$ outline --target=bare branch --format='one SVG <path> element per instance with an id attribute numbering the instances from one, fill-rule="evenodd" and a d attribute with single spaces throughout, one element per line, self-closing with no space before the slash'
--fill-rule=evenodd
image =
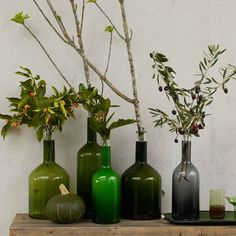
<path id="1" fill-rule="evenodd" d="M 102 73 L 89 61 L 88 60 L 88 59 L 84 57 L 85 60 L 93 71 L 98 75 L 100 79 L 104 81 L 113 91 L 114 92 L 123 99 L 130 103 L 134 104 L 135 102 L 135 100 L 130 98 L 129 97 L 125 95 L 121 92 L 111 83 L 107 77 L 107 76 L 102 75 Z"/>
<path id="2" fill-rule="evenodd" d="M 100 6 L 96 1 L 95 3 L 98 8 L 107 19 L 110 23 L 120 38 L 124 41 L 126 40 L 124 36 L 121 35 L 123 34 L 121 34 L 113 23 L 111 19 Z"/>
<path id="3" fill-rule="evenodd" d="M 61 17 L 58 15 L 53 6 L 50 0 L 46 0 L 54 16 L 54 17 L 56 20 L 64 36 L 68 41 L 68 42 L 72 40 L 69 36 L 66 31 L 66 29 L 62 21 L 61 22 Z"/>
<path id="4" fill-rule="evenodd" d="M 111 55 L 112 46 L 113 32 L 111 32 L 110 35 L 109 49 L 108 52 L 108 59 L 106 67 L 104 74 L 105 77 L 106 75 L 109 67 Z M 104 83 L 101 79 L 102 86 L 101 93 L 103 96 L 104 87 Z"/>
<path id="5" fill-rule="evenodd" d="M 55 63 L 45 48 L 41 42 L 35 34 L 24 24 L 23 25 L 25 28 L 33 37 L 38 43 L 42 49 L 45 53 L 48 58 L 58 72 L 62 78 L 70 88 L 74 88 L 72 86 L 60 70 Z"/>
<path id="6" fill-rule="evenodd" d="M 53 15 L 58 23 L 59 26 L 63 34 L 68 41 L 68 44 L 75 49 L 82 58 L 89 66 L 98 76 L 98 77 L 106 83 L 112 90 L 114 92 L 119 96 L 128 102 L 133 104 L 136 103 L 135 100 L 130 98 L 121 92 L 110 82 L 108 78 L 101 73 L 96 66 L 87 59 L 85 55 L 81 50 L 74 42 L 69 36 L 63 24 L 61 17 L 57 15 L 57 14 L 51 2 L 51 0 L 47 0 L 47 2 L 53 14 Z"/>
<path id="7" fill-rule="evenodd" d="M 110 35 L 109 49 L 108 54 L 108 59 L 106 68 L 104 74 L 104 76 L 106 76 L 109 66 L 110 62 L 112 47 L 112 42 L 113 36 L 113 32 L 111 32 Z"/>
<path id="8" fill-rule="evenodd" d="M 144 129 L 142 125 L 140 110 L 138 96 L 137 90 L 136 77 L 134 64 L 133 59 L 130 42 L 131 37 L 129 37 L 129 32 L 126 15 L 124 3 L 124 0 L 119 0 L 122 16 L 124 33 L 125 35 L 125 39 L 127 50 L 129 63 L 130 67 L 130 71 L 132 80 L 132 84 L 134 101 L 135 112 L 138 128 L 139 137 L 142 138 L 143 138 L 144 133 Z"/>
<path id="9" fill-rule="evenodd" d="M 62 35 L 61 35 L 50 21 L 46 15 L 44 13 L 42 9 L 39 5 L 36 0 L 33 0 L 33 2 L 34 2 L 36 6 L 39 10 L 45 19 L 55 32 L 64 42 L 68 44 L 68 43 L 65 39 L 65 37 L 64 39 Z"/>
<path id="10" fill-rule="evenodd" d="M 82 34 L 84 20 L 85 10 L 85 0 L 83 0 L 82 8 L 81 19 L 81 23 L 80 27 L 81 31 L 81 36 Z"/>
<path id="11" fill-rule="evenodd" d="M 77 7 L 74 1 L 75 0 L 70 0 L 71 5 L 74 17 L 76 27 L 78 42 L 80 46 L 81 53 L 85 54 L 84 53 L 84 49 L 82 37 L 81 31 L 80 24 L 77 13 Z M 84 69 L 86 81 L 88 86 L 91 85 L 90 77 L 89 73 L 89 69 L 88 65 L 85 61 L 83 58 L 83 61 Z"/>

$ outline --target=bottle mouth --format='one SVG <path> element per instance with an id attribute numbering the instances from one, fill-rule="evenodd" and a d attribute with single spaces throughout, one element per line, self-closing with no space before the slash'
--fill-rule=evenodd
<path id="1" fill-rule="evenodd" d="M 140 142 L 146 142 L 147 140 L 147 131 L 144 131 L 142 135 L 141 136 L 137 130 L 136 132 L 137 136 L 137 140 L 135 141 Z"/>
<path id="2" fill-rule="evenodd" d="M 102 146 L 107 147 L 111 146 L 110 145 L 110 144 L 109 140 L 103 140 L 102 145 Z"/>

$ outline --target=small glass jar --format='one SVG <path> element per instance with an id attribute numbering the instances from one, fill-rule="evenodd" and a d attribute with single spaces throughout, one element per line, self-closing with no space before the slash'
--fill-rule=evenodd
<path id="1" fill-rule="evenodd" d="M 223 219 L 225 216 L 225 191 L 221 189 L 213 189 L 215 190 L 210 190 L 210 197 L 209 217 L 213 219 Z"/>

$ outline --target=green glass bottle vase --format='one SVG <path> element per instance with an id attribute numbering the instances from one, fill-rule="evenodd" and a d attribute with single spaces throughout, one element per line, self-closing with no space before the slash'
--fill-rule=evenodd
<path id="1" fill-rule="evenodd" d="M 102 156 L 102 167 L 93 175 L 92 180 L 92 189 L 93 211 L 93 222 L 101 224 L 109 224 L 118 223 L 120 220 L 120 178 L 118 174 L 111 168 L 110 157 L 110 146 L 102 146 L 101 154 Z"/>
<path id="2" fill-rule="evenodd" d="M 96 132 L 92 130 L 89 126 L 89 119 L 88 117 L 87 124 L 87 143 L 78 151 L 77 158 L 77 194 L 81 197 L 82 197 L 85 202 L 86 206 L 86 212 L 85 216 L 87 217 L 91 217 L 92 216 L 91 212 L 92 208 L 92 176 L 97 170 L 101 168 L 101 147 L 97 144 L 96 133 Z"/>
<path id="3" fill-rule="evenodd" d="M 60 193 L 59 185 L 63 183 L 69 189 L 69 176 L 65 169 L 64 169 L 55 162 L 55 147 L 54 140 L 44 140 L 43 144 L 44 154 L 44 159 L 43 163 L 33 170 L 29 176 L 29 216 L 33 218 L 46 219 L 46 214 L 45 210 L 48 200 L 55 195 Z"/>
<path id="4" fill-rule="evenodd" d="M 147 163 L 147 142 L 145 137 L 143 140 L 136 140 L 136 159 L 134 164 L 130 167 L 122 174 L 121 181 L 122 217 L 126 219 L 139 220 L 144 220 L 157 219 L 161 217 L 161 177 L 159 173 L 152 167 Z"/>

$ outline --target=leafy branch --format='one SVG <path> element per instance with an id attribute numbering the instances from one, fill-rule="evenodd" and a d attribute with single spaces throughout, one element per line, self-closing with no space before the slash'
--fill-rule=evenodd
<path id="1" fill-rule="evenodd" d="M 111 129 L 112 130 L 118 128 L 122 126 L 128 125 L 136 122 L 135 120 L 131 119 L 119 119 L 116 121 L 111 122 L 112 117 L 115 113 L 113 112 L 110 116 L 109 114 L 110 108 L 114 107 L 118 107 L 117 106 L 111 105 L 111 102 L 109 98 L 105 98 L 98 94 L 98 90 L 94 87 L 90 87 L 86 88 L 83 84 L 79 84 L 79 103 L 82 104 L 83 108 L 88 112 L 90 117 L 89 122 L 90 127 L 98 133 L 99 133 L 105 145 L 110 138 Z"/>
<path id="2" fill-rule="evenodd" d="M 170 127 L 169 132 L 176 132 L 176 137 L 175 142 L 178 142 L 177 137 L 183 134 L 184 140 L 188 140 L 191 136 L 199 137 L 199 130 L 204 129 L 205 125 L 204 119 L 206 115 L 205 108 L 213 102 L 213 96 L 219 88 L 222 88 L 225 93 L 229 93 L 225 85 L 232 79 L 236 79 L 236 67 L 231 65 L 222 68 L 218 71 L 221 77 L 221 82 L 216 78 L 209 75 L 210 71 L 218 61 L 220 55 L 224 53 L 226 49 L 221 50 L 218 45 L 209 45 L 207 54 L 204 52 L 205 57 L 200 61 L 199 66 L 200 73 L 197 75 L 201 78 L 195 82 L 192 88 L 188 89 L 179 87 L 175 80 L 175 72 L 173 68 L 165 64 L 169 61 L 164 54 L 154 52 L 149 55 L 153 60 L 153 68 L 156 70 L 152 78 L 156 78 L 158 83 L 160 92 L 164 91 L 168 99 L 172 101 L 174 105 L 171 115 L 169 115 L 159 109 L 149 108 L 151 113 L 154 118 L 155 127 L 159 126 L 162 127 L 165 123 Z M 164 84 L 164 89 L 162 85 L 162 84 Z"/>
<path id="3" fill-rule="evenodd" d="M 19 67 L 23 70 L 15 72 L 19 75 L 27 79 L 20 82 L 20 86 L 21 90 L 19 97 L 12 97 L 8 98 L 11 108 L 10 112 L 13 112 L 13 115 L 4 114 L 0 114 L 0 119 L 6 120 L 6 124 L 2 127 L 1 135 L 5 138 L 10 128 L 16 128 L 22 125 L 27 125 L 28 127 L 32 127 L 36 129 L 36 134 L 38 141 L 41 141 L 43 137 L 46 139 L 51 139 L 53 132 L 57 130 L 62 131 L 62 126 L 66 120 L 70 117 L 74 117 L 73 111 L 75 107 L 78 107 L 78 98 L 72 89 L 68 90 L 64 87 L 63 91 L 59 92 L 56 88 L 52 87 L 53 89 L 53 94 L 49 97 L 46 96 L 46 82 L 41 79 L 39 75 L 33 75 L 30 69 L 23 67 Z"/>

